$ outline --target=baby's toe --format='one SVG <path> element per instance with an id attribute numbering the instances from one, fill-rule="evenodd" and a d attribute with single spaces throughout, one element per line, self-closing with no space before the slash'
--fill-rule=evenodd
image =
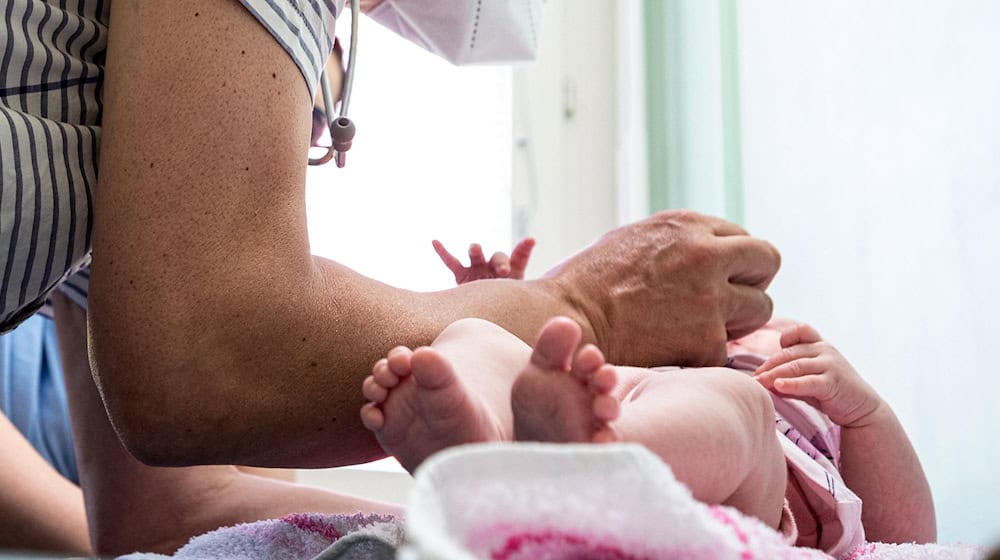
<path id="1" fill-rule="evenodd" d="M 399 377 L 403 377 L 410 374 L 410 363 L 413 352 L 410 348 L 403 346 L 398 346 L 389 351 L 386 357 L 388 368 Z"/>
<path id="2" fill-rule="evenodd" d="M 619 434 L 610 426 L 605 426 L 594 433 L 591 441 L 598 444 L 613 443 L 621 441 Z"/>
<path id="3" fill-rule="evenodd" d="M 385 417 L 381 409 L 373 403 L 368 403 L 361 408 L 360 414 L 363 425 L 369 430 L 374 431 L 379 430 L 385 425 Z"/>
<path id="4" fill-rule="evenodd" d="M 609 395 L 599 395 L 593 400 L 592 412 L 597 419 L 603 422 L 610 422 L 614 420 L 619 416 L 620 410 L 620 405 L 617 400 Z"/>
<path id="5" fill-rule="evenodd" d="M 377 382 L 374 376 L 367 376 L 362 385 L 362 392 L 365 398 L 370 401 L 376 403 L 384 402 L 388 395 L 388 389 Z"/>
<path id="6" fill-rule="evenodd" d="M 617 372 L 613 366 L 606 365 L 596 371 L 591 378 L 591 385 L 594 391 L 601 394 L 609 393 L 618 383 Z"/>
<path id="7" fill-rule="evenodd" d="M 572 369 L 573 374 L 579 379 L 585 381 L 599 368 L 606 363 L 603 355 L 597 347 L 591 344 L 587 344 L 580 349 L 575 358 Z"/>
<path id="8" fill-rule="evenodd" d="M 381 367 L 376 366 L 373 372 L 372 377 L 376 383 L 386 389 L 389 389 L 399 384 L 400 378 L 390 367 L 387 363 Z"/>

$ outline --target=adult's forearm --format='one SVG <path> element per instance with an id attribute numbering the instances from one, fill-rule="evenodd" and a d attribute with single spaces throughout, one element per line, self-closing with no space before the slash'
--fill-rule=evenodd
<path id="1" fill-rule="evenodd" d="M 856 428 L 843 428 L 842 433 L 842 474 L 846 483 L 863 501 L 862 519 L 867 539 L 871 541 L 900 543 L 905 542 L 934 542 L 936 538 L 936 520 L 931 492 L 918 458 L 903 428 L 889 406 L 883 403 L 874 414 L 872 423 Z"/>
<path id="2" fill-rule="evenodd" d="M 531 344 L 544 322 L 556 314 L 569 315 L 583 324 L 589 340 L 593 339 L 585 319 L 565 297 L 563 291 L 551 280 L 520 281 L 508 280 L 492 280 L 469 283 L 444 291 L 424 293 L 398 289 L 365 277 L 339 264 L 323 259 L 316 259 L 316 269 L 320 283 L 313 286 L 311 293 L 312 300 L 296 313 L 290 313 L 274 327 L 278 331 L 311 332 L 306 350 L 315 358 L 300 357 L 303 379 L 314 380 L 326 396 L 317 401 L 311 415 L 322 419 L 338 409 L 338 420 L 327 425 L 325 431 L 341 432 L 337 439 L 361 437 L 368 442 L 371 434 L 361 426 L 358 413 L 364 401 L 360 391 L 362 380 L 370 373 L 374 362 L 395 346 L 402 345 L 413 347 L 430 344 L 446 326 L 461 318 L 478 317 L 494 322 Z M 329 445 L 315 444 L 323 435 L 317 431 L 312 438 L 304 438 L 305 457 L 320 457 L 337 462 L 351 459 L 342 455 L 345 450 L 336 450 L 333 454 Z M 295 356 L 297 341 L 283 352 Z M 280 369 L 283 358 L 272 363 L 271 369 Z"/>
<path id="3" fill-rule="evenodd" d="M 160 318 L 151 330 L 147 324 L 110 324 L 95 314 L 95 348 L 106 401 L 125 444 L 139 458 L 149 463 L 178 465 L 217 463 L 310 467 L 356 463 L 384 455 L 357 416 L 364 401 L 359 387 L 375 361 L 396 345 L 428 345 L 446 325 L 462 317 L 475 316 L 496 322 L 529 342 L 543 322 L 555 314 L 575 315 L 575 310 L 551 280 L 475 282 L 442 292 L 420 293 L 395 288 L 360 275 L 332 261 L 317 258 L 311 274 L 294 275 L 282 270 L 255 270 L 256 283 L 233 275 L 209 294 L 194 286 L 184 294 L 147 293 L 145 315 Z M 95 273 L 96 289 L 105 280 Z"/>

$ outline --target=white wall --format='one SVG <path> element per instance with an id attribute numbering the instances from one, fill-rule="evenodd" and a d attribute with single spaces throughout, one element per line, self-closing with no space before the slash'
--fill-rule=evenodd
<path id="1" fill-rule="evenodd" d="M 531 235 L 539 239 L 528 276 L 536 276 L 618 224 L 617 166 L 618 146 L 617 96 L 618 80 L 617 12 L 615 5 L 602 0 L 547 0 L 538 59 L 535 63 L 514 69 L 514 192 L 513 229 L 515 237 Z"/>
<path id="2" fill-rule="evenodd" d="M 845 354 L 894 407 L 912 437 L 931 482 L 937 505 L 941 540 L 1000 543 L 1000 378 L 995 371 L 1000 298 L 996 277 L 1000 272 L 1000 36 L 1000 2 L 966 0 L 946 3 L 857 0 L 827 3 L 774 0 L 740 5 L 741 72 L 746 215 L 751 232 L 773 241 L 782 251 L 785 261 L 772 291 L 779 313 L 810 321 Z"/>
<path id="3" fill-rule="evenodd" d="M 430 240 L 437 237 L 461 257 L 470 242 L 481 242 L 488 252 L 511 249 L 511 241 L 530 234 L 539 240 L 527 276 L 536 277 L 619 223 L 646 215 L 640 36 L 619 34 L 618 20 L 641 18 L 640 0 L 546 0 L 537 62 L 516 67 L 479 66 L 458 68 L 406 42 L 366 18 L 361 18 L 361 51 L 351 111 L 359 130 L 344 170 L 330 166 L 309 169 L 308 209 L 313 252 L 342 262 L 367 275 L 401 287 L 423 290 L 449 287 L 454 280 L 430 249 Z M 619 196 L 619 181 L 632 187 Z M 618 160 L 629 162 L 621 169 Z"/>

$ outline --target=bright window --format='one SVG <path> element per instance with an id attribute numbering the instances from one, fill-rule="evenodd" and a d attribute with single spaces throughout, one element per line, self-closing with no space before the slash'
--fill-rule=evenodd
<path id="1" fill-rule="evenodd" d="M 369 277 L 400 287 L 417 290 L 433 290 L 451 287 L 455 281 L 432 250 L 431 239 L 438 239 L 464 260 L 469 243 L 480 242 L 488 253 L 511 248 L 511 80 L 509 67 L 457 68 L 389 32 L 365 17 L 360 21 L 358 64 L 350 115 L 359 129 L 343 170 L 332 164 L 310 169 L 306 185 L 310 239 L 313 253 L 338 261 Z"/>

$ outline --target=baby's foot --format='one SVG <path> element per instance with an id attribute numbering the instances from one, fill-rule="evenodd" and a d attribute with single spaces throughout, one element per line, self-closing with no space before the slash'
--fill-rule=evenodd
<path id="1" fill-rule="evenodd" d="M 599 443 L 619 441 L 620 437 L 609 423 L 619 417 L 620 403 L 609 394 L 617 383 L 617 374 L 614 367 L 606 363 L 602 354 L 595 346 L 589 344 L 576 351 L 581 339 L 581 328 L 573 321 L 564 317 L 556 317 L 548 322 L 541 330 L 530 361 L 514 383 L 511 402 L 514 418 L 515 439 L 522 441 L 565 442 L 588 442 Z"/>
<path id="2" fill-rule="evenodd" d="M 372 375 L 366 378 L 363 384 L 363 394 L 370 402 L 361 408 L 361 418 L 364 425 L 373 432 L 384 450 L 397 458 L 403 467 L 412 472 L 430 455 L 445 448 L 461 444 L 499 440 L 502 433 L 497 419 L 456 375 L 452 366 L 435 348 L 423 347 L 413 351 L 405 347 L 397 347 L 374 365 Z"/>

